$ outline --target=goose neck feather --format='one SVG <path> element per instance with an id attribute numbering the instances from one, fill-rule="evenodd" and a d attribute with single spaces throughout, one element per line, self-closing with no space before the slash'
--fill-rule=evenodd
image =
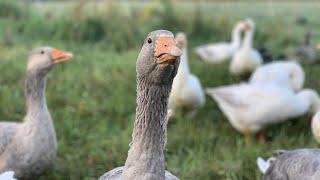
<path id="1" fill-rule="evenodd" d="M 299 94 L 298 92 L 298 96 L 306 101 L 309 106 L 309 108 L 308 108 L 310 113 L 315 114 L 320 108 L 320 99 L 318 94 L 313 90 L 309 89 L 304 89 L 306 90 L 302 90 Z"/>
<path id="2" fill-rule="evenodd" d="M 242 47 L 245 48 L 252 48 L 252 42 L 254 34 L 254 29 L 250 29 L 246 31 L 245 34 L 245 35 Z"/>
<path id="3" fill-rule="evenodd" d="M 234 48 L 238 49 L 240 47 L 241 43 L 241 34 L 242 28 L 239 24 L 233 29 L 232 34 L 232 40 L 231 44 Z"/>
<path id="4" fill-rule="evenodd" d="M 180 58 L 180 62 L 176 77 L 177 79 L 181 79 L 185 78 L 186 80 L 186 78 L 190 73 L 189 65 L 188 60 L 187 48 L 186 50 L 185 46 L 182 50 L 182 54 Z"/>
<path id="5" fill-rule="evenodd" d="M 25 82 L 25 90 L 26 108 L 27 114 L 25 119 L 29 121 L 26 122 L 42 121 L 48 119 L 52 120 L 48 111 L 45 95 L 46 83 L 46 79 L 44 75 L 38 74 L 31 72 L 27 72 Z M 39 122 L 34 122 L 37 123 Z"/>
<path id="6" fill-rule="evenodd" d="M 121 179 L 165 179 L 164 153 L 163 152 L 166 142 L 167 137 L 166 126 L 167 103 L 170 91 L 171 91 L 171 84 L 156 84 L 149 82 L 144 78 L 137 77 L 137 101 L 136 116 L 130 148 Z"/>

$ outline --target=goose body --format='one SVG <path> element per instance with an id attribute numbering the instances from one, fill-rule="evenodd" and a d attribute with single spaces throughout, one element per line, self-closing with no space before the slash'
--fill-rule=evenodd
<path id="1" fill-rule="evenodd" d="M 320 149 L 298 149 L 296 150 L 283 152 L 277 157 L 270 162 L 269 166 L 264 174 L 263 180 L 316 180 L 320 179 Z"/>
<path id="2" fill-rule="evenodd" d="M 171 94 L 169 98 L 168 113 L 169 119 L 175 116 L 175 114 L 178 109 L 182 109 L 187 110 L 188 113 L 193 114 L 200 108 L 204 106 L 205 102 L 205 98 L 200 81 L 195 75 L 191 74 L 188 63 L 188 59 L 186 43 L 186 38 L 183 33 L 179 33 L 176 38 L 177 42 L 177 46 L 178 44 L 182 50 L 182 54 L 180 58 L 180 63 L 177 74 L 173 81 Z"/>
<path id="3" fill-rule="evenodd" d="M 14 178 L 14 172 L 12 171 L 8 171 L 6 172 L 5 172 L 1 174 L 0 175 L 0 180 L 18 180 Z"/>
<path id="4" fill-rule="evenodd" d="M 232 34 L 232 42 L 228 42 L 212 43 L 200 46 L 195 48 L 195 52 L 199 55 L 202 60 L 209 63 L 222 63 L 226 61 L 231 59 L 234 54 L 240 46 L 241 40 L 241 33 L 244 27 L 242 22 L 238 22 L 233 29 Z"/>
<path id="5" fill-rule="evenodd" d="M 257 50 L 252 47 L 252 44 L 254 32 L 254 23 L 252 20 L 249 20 L 245 21 L 245 35 L 244 40 L 242 46 L 238 49 L 234 55 L 230 64 L 230 71 L 233 75 L 245 77 L 249 75 L 258 67 L 263 63 L 263 60 L 260 54 Z"/>
<path id="6" fill-rule="evenodd" d="M 207 89 L 207 93 L 217 102 L 220 108 L 234 128 L 238 131 L 245 134 L 256 133 L 265 127 L 274 124 L 302 115 L 308 112 L 309 110 L 313 112 L 319 107 L 319 98 L 316 92 L 312 90 L 303 90 L 297 94 L 289 88 L 270 84 L 243 84 L 233 85 L 215 88 Z"/>
<path id="7" fill-rule="evenodd" d="M 158 30 L 149 33 L 144 43 L 140 52 L 136 63 L 137 81 L 137 100 L 136 117 L 129 151 L 125 166 L 116 168 L 102 175 L 98 180 L 116 180 L 120 179 L 125 180 L 174 180 L 179 179 L 165 170 L 164 151 L 167 139 L 167 104 L 172 85 L 173 80 L 177 72 L 179 64 L 179 58 L 182 53 L 180 49 L 176 47 L 176 43 L 171 32 L 164 30 Z"/>
<path id="8" fill-rule="evenodd" d="M 101 176 L 98 180 L 121 180 L 121 176 L 124 170 L 124 166 L 120 167 L 118 167 L 108 172 Z M 169 172 L 167 171 L 165 171 L 165 180 L 179 180 L 179 178 L 178 178 Z"/>
<path id="9" fill-rule="evenodd" d="M 22 125 L 20 123 L 8 122 L 0 122 L 0 154 L 1 154 L 5 151 L 7 146 L 11 143 L 13 138 L 16 133 L 17 129 Z"/>
<path id="10" fill-rule="evenodd" d="M 257 84 L 262 83 L 272 83 L 276 84 L 280 86 L 286 86 L 293 89 L 294 91 L 298 91 L 301 90 L 304 84 L 305 78 L 305 73 L 301 65 L 298 63 L 294 61 L 277 61 L 258 67 L 251 76 L 249 82 Z"/>
<path id="11" fill-rule="evenodd" d="M 28 63 L 25 84 L 26 109 L 27 113 L 24 118 L 22 123 L 8 122 L 0 122 L 0 173 L 11 170 L 15 172 L 15 177 L 19 179 L 33 179 L 38 177 L 52 165 L 56 154 L 57 147 L 56 136 L 52 120 L 46 104 L 45 91 L 46 82 L 45 75 L 52 67 L 55 64 L 66 61 L 72 58 L 71 54 L 48 47 L 42 47 L 31 50 Z"/>

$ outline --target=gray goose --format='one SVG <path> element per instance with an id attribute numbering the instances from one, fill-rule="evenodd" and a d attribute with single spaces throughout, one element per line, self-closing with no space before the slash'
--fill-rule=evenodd
<path id="1" fill-rule="evenodd" d="M 298 48 L 295 52 L 295 57 L 301 60 L 305 60 L 309 63 L 315 63 L 316 61 L 316 53 L 315 49 L 311 46 L 311 37 L 312 35 L 310 31 L 306 33 L 305 37 L 304 44 Z"/>
<path id="2" fill-rule="evenodd" d="M 45 76 L 54 65 L 70 60 L 73 57 L 71 53 L 66 52 L 49 47 L 40 47 L 32 50 L 29 55 L 27 66 L 25 82 L 26 115 L 21 123 L 0 121 L 0 173 L 8 171 L 14 171 L 16 179 L 34 179 L 39 176 L 51 166 L 56 155 L 57 148 L 56 135 L 53 123 L 47 107 L 45 94 L 46 80 Z"/>
<path id="3" fill-rule="evenodd" d="M 263 179 L 266 180 L 316 180 L 320 179 L 320 149 L 297 149 L 297 150 L 281 152 L 281 154 L 276 158 L 269 158 L 268 162 L 264 163 L 259 163 L 262 164 L 266 164 L 265 167 L 261 168 L 261 165 L 258 164 L 263 173 L 265 173 Z"/>
<path id="4" fill-rule="evenodd" d="M 167 138 L 167 104 L 173 80 L 177 72 L 180 57 L 182 53 L 180 49 L 176 47 L 176 43 L 171 32 L 164 30 L 158 30 L 150 33 L 145 40 L 136 63 L 137 83 L 137 100 L 136 117 L 129 151 L 125 166 L 116 168 L 104 174 L 98 180 L 114 180 L 118 179 L 131 180 L 176 180 L 177 178 L 169 172 L 165 170 L 164 150 Z"/>

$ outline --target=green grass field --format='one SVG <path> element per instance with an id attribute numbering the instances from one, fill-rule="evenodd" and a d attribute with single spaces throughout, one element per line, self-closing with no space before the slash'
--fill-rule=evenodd
<path id="1" fill-rule="evenodd" d="M 20 23 L 29 24 L 22 19 L 6 18 L 0 18 L 0 120 L 20 120 L 24 117 L 23 81 L 28 52 L 33 47 L 41 45 L 48 45 L 73 52 L 75 56 L 74 61 L 55 67 L 48 77 L 47 90 L 47 100 L 49 109 L 53 118 L 57 133 L 59 149 L 55 165 L 42 179 L 95 179 L 107 171 L 124 164 L 129 146 L 135 115 L 136 82 L 135 77 L 135 61 L 144 37 L 149 29 L 142 27 L 143 23 L 138 24 L 141 36 L 133 40 L 132 47 L 126 47 L 119 51 L 115 48 L 110 48 L 116 43 L 127 43 L 126 39 L 122 39 L 121 35 L 112 41 L 108 38 L 98 41 L 77 42 L 70 39 L 64 39 L 57 33 L 49 38 L 46 33 L 42 32 L 47 24 L 41 18 L 33 17 L 33 29 L 19 33 Z M 274 126 L 266 129 L 267 142 L 264 146 L 259 144 L 255 138 L 250 143 L 246 143 L 244 137 L 232 128 L 213 100 L 207 96 L 205 107 L 192 119 L 180 117 L 168 127 L 168 142 L 166 152 L 166 168 L 181 179 L 193 180 L 218 179 L 260 179 L 261 175 L 257 168 L 255 161 L 258 156 L 268 157 L 274 149 L 290 149 L 308 147 L 318 147 L 311 134 L 310 127 L 311 116 L 306 116 Z M 319 34 L 320 23 L 317 16 L 320 3 L 201 3 L 195 4 L 178 1 L 173 4 L 176 14 L 180 19 L 184 20 L 189 38 L 189 50 L 191 71 L 199 77 L 204 87 L 212 87 L 237 82 L 228 72 L 228 64 L 218 65 L 207 65 L 200 61 L 192 50 L 194 46 L 215 40 L 228 40 L 232 25 L 235 21 L 251 16 L 257 23 L 257 38 L 254 44 L 265 43 L 275 52 L 284 52 L 289 54 L 298 46 L 307 30 L 312 30 L 314 35 L 312 42 L 313 46 L 320 41 Z M 306 87 L 320 90 L 319 71 L 319 65 L 312 65 L 304 64 L 306 75 Z M 190 27 L 193 23 L 188 23 L 188 17 L 192 18 L 196 13 L 195 7 L 200 8 L 202 15 L 213 29 L 213 33 L 200 29 L 198 34 Z M 67 14 L 72 14 L 72 4 L 66 7 L 61 3 L 32 4 L 31 10 L 35 11 L 33 7 L 43 7 L 45 11 L 55 12 L 61 8 Z M 131 3 L 129 8 L 147 12 L 148 4 L 142 3 Z M 308 24 L 303 26 L 297 25 L 294 21 L 302 16 L 308 18 Z M 54 28 L 58 29 L 65 26 L 59 26 L 59 18 L 63 20 L 64 12 L 59 11 L 62 15 L 57 15 Z M 185 30 L 181 22 L 178 27 L 169 30 Z M 99 15 L 103 14 L 103 8 L 99 6 Z M 175 26 L 167 25 L 163 28 Z M 41 25 L 42 30 L 37 29 Z M 125 27 L 119 24 L 120 28 Z"/>

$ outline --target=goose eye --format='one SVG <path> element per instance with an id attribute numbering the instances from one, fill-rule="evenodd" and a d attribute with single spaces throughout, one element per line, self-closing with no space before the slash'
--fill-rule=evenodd
<path id="1" fill-rule="evenodd" d="M 44 54 L 44 51 L 43 50 L 39 53 Z"/>
<path id="2" fill-rule="evenodd" d="M 152 39 L 150 38 L 149 37 L 147 42 L 150 44 L 152 43 Z"/>

